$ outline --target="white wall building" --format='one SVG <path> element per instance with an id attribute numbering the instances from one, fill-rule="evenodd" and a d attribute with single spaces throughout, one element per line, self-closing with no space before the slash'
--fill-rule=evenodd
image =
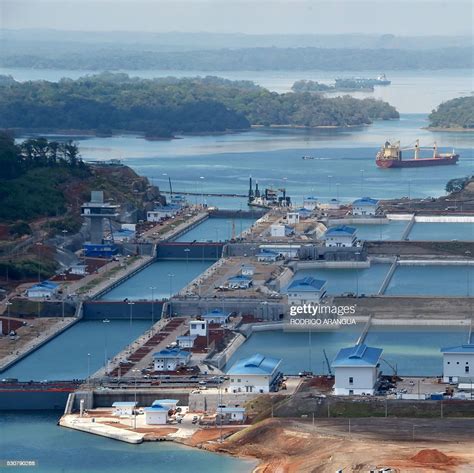
<path id="1" fill-rule="evenodd" d="M 379 201 L 375 199 L 368 197 L 363 197 L 363 198 L 355 200 L 352 205 L 352 214 L 355 216 L 374 216 L 378 213 L 379 209 Z"/>
<path id="2" fill-rule="evenodd" d="M 283 224 L 276 223 L 271 225 L 270 230 L 270 236 L 273 237 L 285 237 L 291 234 L 293 231 L 291 228 L 284 224 Z"/>
<path id="3" fill-rule="evenodd" d="M 288 212 L 286 218 L 287 216 L 287 223 L 290 225 L 295 225 L 299 223 L 300 221 L 300 216 L 298 212 Z"/>
<path id="4" fill-rule="evenodd" d="M 353 247 L 357 245 L 356 228 L 343 225 L 342 226 L 338 226 L 327 229 L 323 237 L 326 247 Z"/>
<path id="5" fill-rule="evenodd" d="M 197 335 L 183 335 L 177 337 L 177 341 L 179 348 L 192 348 L 197 337 Z"/>
<path id="6" fill-rule="evenodd" d="M 114 415 L 119 415 L 117 416 L 126 415 L 132 415 L 134 410 L 138 403 L 134 402 L 115 402 L 111 405 L 114 409 Z"/>
<path id="7" fill-rule="evenodd" d="M 229 384 L 229 391 L 233 393 L 241 392 L 250 393 L 267 393 L 272 390 L 279 374 L 278 369 L 281 363 L 281 359 L 266 357 L 260 354 L 256 354 L 248 358 L 238 360 L 229 370 L 226 374 L 230 377 Z"/>
<path id="8" fill-rule="evenodd" d="M 361 344 L 350 347 L 341 349 L 331 365 L 335 373 L 335 383 L 334 387 L 335 395 L 364 395 L 368 394 L 373 395 L 375 386 L 379 375 L 378 371 L 379 361 L 383 350 L 379 348 L 369 347 L 365 344 Z"/>
<path id="9" fill-rule="evenodd" d="M 164 349 L 160 351 L 153 354 L 154 366 L 154 371 L 174 371 L 183 366 L 185 366 L 190 362 L 191 354 L 178 348 L 173 348 L 171 349 Z"/>
<path id="10" fill-rule="evenodd" d="M 54 296 L 57 292 L 59 288 L 59 285 L 53 282 L 49 281 L 44 281 L 37 284 L 27 289 L 27 297 L 34 298 L 50 298 Z"/>
<path id="11" fill-rule="evenodd" d="M 208 323 L 221 324 L 221 325 L 227 323 L 230 315 L 230 312 L 224 312 L 220 309 L 213 309 L 213 310 L 201 316 L 203 320 L 207 321 Z"/>
<path id="12" fill-rule="evenodd" d="M 318 201 L 316 197 L 312 196 L 307 196 L 309 197 L 305 197 L 303 201 L 303 208 L 304 208 L 311 211 L 315 210 L 318 206 Z"/>
<path id="13" fill-rule="evenodd" d="M 446 383 L 458 383 L 461 378 L 474 378 L 474 344 L 464 344 L 464 345 L 449 347 L 445 347 L 441 349 L 443 356 L 443 381 Z"/>
<path id="14" fill-rule="evenodd" d="M 191 320 L 189 323 L 189 327 L 190 327 L 189 331 L 191 336 L 195 335 L 198 336 L 207 336 L 208 328 L 208 322 L 205 320 Z"/>
<path id="15" fill-rule="evenodd" d="M 243 422 L 245 418 L 245 407 L 218 407 L 217 411 L 218 417 L 222 419 L 223 423 L 230 422 Z"/>
<path id="16" fill-rule="evenodd" d="M 159 404 L 154 404 L 150 407 L 144 408 L 145 420 L 145 425 L 166 425 L 168 418 L 168 413 L 169 409 L 166 407 Z"/>
<path id="17" fill-rule="evenodd" d="M 325 296 L 327 284 L 325 280 L 321 280 L 310 277 L 303 277 L 305 278 L 296 279 L 291 282 L 287 289 L 288 303 L 290 306 L 308 304 L 319 304 L 323 297 Z"/>

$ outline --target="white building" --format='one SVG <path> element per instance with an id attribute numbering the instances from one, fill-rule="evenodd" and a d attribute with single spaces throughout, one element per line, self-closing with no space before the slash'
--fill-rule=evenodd
<path id="1" fill-rule="evenodd" d="M 208 322 L 205 320 L 192 320 L 189 322 L 190 332 L 190 336 L 207 336 L 208 330 Z"/>
<path id="2" fill-rule="evenodd" d="M 465 344 L 460 346 L 446 347 L 442 348 L 441 351 L 443 355 L 443 381 L 446 383 L 458 383 L 461 378 L 474 378 L 474 344 Z"/>
<path id="3" fill-rule="evenodd" d="M 325 280 L 321 280 L 310 277 L 303 277 L 305 278 L 296 279 L 291 282 L 287 289 L 288 299 L 288 303 L 290 306 L 294 305 L 313 304 L 319 304 L 323 297 L 325 296 L 327 284 Z"/>
<path id="4" fill-rule="evenodd" d="M 230 377 L 229 384 L 229 390 L 233 393 L 241 392 L 250 393 L 267 393 L 273 390 L 275 384 L 279 376 L 278 369 L 281 363 L 281 359 L 266 357 L 260 354 L 256 354 L 248 358 L 238 360 L 229 370 L 226 374 Z"/>
<path id="5" fill-rule="evenodd" d="M 368 197 L 363 197 L 363 198 L 355 200 L 352 205 L 352 214 L 355 216 L 374 216 L 378 213 L 379 209 L 379 201 L 375 199 Z"/>
<path id="6" fill-rule="evenodd" d="M 250 288 L 253 284 L 253 281 L 251 277 L 240 274 L 233 277 L 228 278 L 227 283 L 228 287 L 232 289 L 246 289 Z"/>
<path id="7" fill-rule="evenodd" d="M 114 415 L 120 416 L 125 415 L 132 415 L 134 410 L 138 403 L 134 402 L 115 402 L 111 405 L 114 409 Z"/>
<path id="8" fill-rule="evenodd" d="M 177 337 L 177 341 L 179 348 L 192 348 L 197 337 L 197 335 L 183 335 Z"/>
<path id="9" fill-rule="evenodd" d="M 164 349 L 160 351 L 153 354 L 154 364 L 154 371 L 174 371 L 183 366 L 185 366 L 190 362 L 191 354 L 178 348 L 172 348 L 170 349 Z"/>
<path id="10" fill-rule="evenodd" d="M 286 218 L 287 216 L 287 223 L 290 225 L 295 225 L 299 223 L 300 221 L 300 216 L 298 212 L 288 212 Z"/>
<path id="11" fill-rule="evenodd" d="M 326 247 L 353 247 L 357 245 L 356 228 L 343 225 L 342 226 L 338 226 L 327 229 L 323 237 Z"/>
<path id="12" fill-rule="evenodd" d="M 253 276 L 255 272 L 255 267 L 251 265 L 245 265 L 245 264 L 241 266 L 241 274 L 245 276 Z"/>
<path id="13" fill-rule="evenodd" d="M 158 207 L 151 211 L 147 211 L 147 222 L 158 222 L 166 218 L 171 217 L 178 213 L 181 208 L 177 205 L 166 205 L 168 206 Z"/>
<path id="14" fill-rule="evenodd" d="M 145 425 L 166 425 L 168 418 L 168 413 L 169 409 L 165 406 L 158 404 L 153 403 L 151 407 L 144 408 L 145 420 Z"/>
<path id="15" fill-rule="evenodd" d="M 84 275 L 88 274 L 87 271 L 87 266 L 84 264 L 75 264 L 77 265 L 72 265 L 70 268 L 70 273 L 74 275 Z"/>
<path id="16" fill-rule="evenodd" d="M 325 206 L 326 209 L 335 210 L 340 209 L 342 205 L 341 203 L 338 199 L 334 198 L 330 200 Z"/>
<path id="17" fill-rule="evenodd" d="M 335 383 L 334 387 L 335 395 L 364 395 L 368 394 L 373 395 L 375 386 L 379 375 L 378 371 L 379 361 L 383 350 L 379 348 L 369 347 L 365 344 L 361 344 L 350 347 L 341 349 L 334 360 L 331 365 L 335 373 Z"/>
<path id="18" fill-rule="evenodd" d="M 37 284 L 27 289 L 27 297 L 34 298 L 50 298 L 54 296 L 57 292 L 59 288 L 59 285 L 53 282 L 49 281 L 44 281 Z"/>
<path id="19" fill-rule="evenodd" d="M 284 237 L 289 236 L 292 232 L 293 234 L 293 229 L 290 227 L 284 224 L 283 224 L 276 223 L 271 225 L 270 230 L 270 236 L 273 237 Z"/>
<path id="20" fill-rule="evenodd" d="M 219 418 L 222 419 L 222 423 L 233 422 L 243 422 L 245 419 L 245 407 L 218 407 L 217 412 Z"/>
<path id="21" fill-rule="evenodd" d="M 276 251 L 263 249 L 256 255 L 258 261 L 261 262 L 276 262 L 279 258 L 280 256 Z"/>
<path id="22" fill-rule="evenodd" d="M 227 323 L 228 319 L 229 319 L 230 313 L 226 312 L 224 312 L 220 309 L 213 309 L 213 310 L 201 316 L 203 320 L 207 321 L 209 323 L 219 324 L 221 325 Z"/>
<path id="23" fill-rule="evenodd" d="M 304 208 L 311 211 L 315 210 L 318 206 L 318 201 L 316 197 L 312 196 L 307 196 L 309 197 L 305 197 L 303 201 L 303 208 Z"/>

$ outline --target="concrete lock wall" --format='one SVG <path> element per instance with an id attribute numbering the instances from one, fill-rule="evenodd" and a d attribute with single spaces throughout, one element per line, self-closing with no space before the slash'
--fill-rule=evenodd
<path id="1" fill-rule="evenodd" d="M 163 389 L 159 391 L 145 390 L 147 391 L 137 389 L 136 396 L 137 405 L 141 407 L 151 406 L 154 401 L 160 399 L 177 399 L 179 402 L 178 406 L 184 406 L 189 404 L 189 393 L 175 392 L 178 390 L 168 389 L 169 390 Z M 132 388 L 125 390 L 116 390 L 112 392 L 99 392 L 95 391 L 93 397 L 93 402 L 94 408 L 101 407 L 111 407 L 114 402 L 135 402 L 135 390 Z"/>
<path id="2" fill-rule="evenodd" d="M 222 255 L 224 243 L 203 243 L 195 242 L 197 243 L 179 242 L 168 242 L 157 245 L 157 253 L 156 255 L 159 260 L 179 260 L 200 261 L 215 260 L 219 259 Z"/>
<path id="3" fill-rule="evenodd" d="M 130 317 L 130 307 L 127 302 L 119 301 L 92 301 L 83 303 L 84 320 L 100 320 L 106 318 L 114 320 L 128 320 Z M 132 312 L 132 318 L 140 320 L 152 320 L 152 305 L 151 301 L 134 301 Z M 153 310 L 155 321 L 160 319 L 163 306 L 163 301 L 155 301 Z"/>

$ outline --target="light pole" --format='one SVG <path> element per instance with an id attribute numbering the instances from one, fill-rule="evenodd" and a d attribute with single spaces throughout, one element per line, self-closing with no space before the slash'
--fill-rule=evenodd
<path id="1" fill-rule="evenodd" d="M 91 353 L 87 353 L 87 383 L 90 384 L 90 363 Z"/>
<path id="2" fill-rule="evenodd" d="M 171 318 L 172 314 L 171 302 L 173 290 L 172 283 L 173 277 L 176 276 L 172 273 L 170 273 L 168 274 L 169 280 L 169 303 L 168 301 L 169 309 L 169 315 Z"/>
<path id="3" fill-rule="evenodd" d="M 467 288 L 466 286 L 467 292 L 466 290 L 468 299 L 470 296 L 470 265 L 468 265 L 466 269 L 466 274 L 467 282 L 466 281 Z M 464 252 L 467 258 L 470 258 L 471 254 L 471 252 L 472 251 L 468 250 Z"/>
<path id="4" fill-rule="evenodd" d="M 365 170 L 363 169 L 360 170 L 361 176 L 361 184 L 360 182 L 361 190 L 361 197 L 363 197 L 364 189 L 364 174 Z"/>
<path id="5" fill-rule="evenodd" d="M 328 177 L 329 189 L 329 199 L 331 199 L 332 193 L 332 178 L 333 176 L 331 175 L 326 176 Z"/>
<path id="6" fill-rule="evenodd" d="M 356 295 L 358 298 L 359 294 L 359 270 L 358 263 L 359 257 L 361 253 L 360 252 L 356 252 L 355 254 L 356 258 Z"/>
<path id="7" fill-rule="evenodd" d="M 191 248 L 185 248 L 184 251 L 186 255 L 186 268 L 187 272 L 189 268 L 189 254 L 191 250 L 189 249 Z"/>
<path id="8" fill-rule="evenodd" d="M 137 369 L 133 369 L 132 372 L 135 373 L 134 376 L 135 385 L 134 396 L 134 404 L 135 402 L 133 413 L 134 411 L 134 431 L 136 428 L 136 416 L 137 398 L 137 373 L 139 373 L 141 372 Z"/>
<path id="9" fill-rule="evenodd" d="M 150 287 L 151 293 L 151 306 L 152 324 L 153 327 L 154 323 L 154 304 L 155 300 L 154 295 L 154 290 L 157 288 L 153 286 Z"/>
<path id="10" fill-rule="evenodd" d="M 104 325 L 104 373 L 106 377 L 108 373 L 108 360 L 107 337 L 108 325 L 111 321 L 107 318 L 102 321 Z"/>
<path id="11" fill-rule="evenodd" d="M 10 306 L 13 304 L 11 302 L 7 301 L 6 304 L 7 308 L 8 324 L 8 334 L 10 334 L 11 330 L 10 310 Z"/>
<path id="12" fill-rule="evenodd" d="M 129 301 L 128 304 L 130 309 L 129 314 L 130 327 L 132 327 L 133 315 L 133 305 L 136 304 L 132 301 Z"/>
<path id="13" fill-rule="evenodd" d="M 203 209 L 204 207 L 204 199 L 203 184 L 204 178 L 205 180 L 204 176 L 200 176 L 201 188 L 202 207 Z"/>

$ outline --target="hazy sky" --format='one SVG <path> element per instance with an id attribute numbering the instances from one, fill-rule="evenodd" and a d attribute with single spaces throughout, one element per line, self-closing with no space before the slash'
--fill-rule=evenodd
<path id="1" fill-rule="evenodd" d="M 316 34 L 359 33 L 389 33 L 401 35 L 472 35 L 473 13 L 473 2 L 469 0 L 440 1 L 436 0 L 373 0 L 369 1 L 349 0 L 251 0 L 97 0 L 0 0 L 0 23 L 3 28 L 43 28 L 104 31 L 117 30 L 167 32 L 171 31 L 194 32 L 203 31 L 212 32 L 273 33 L 312 33 Z"/>

